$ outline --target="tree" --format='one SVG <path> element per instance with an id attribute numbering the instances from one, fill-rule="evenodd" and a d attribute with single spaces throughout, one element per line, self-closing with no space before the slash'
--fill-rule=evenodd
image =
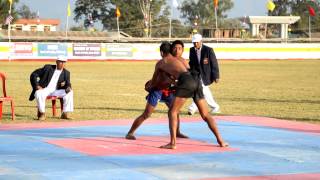
<path id="1" fill-rule="evenodd" d="M 292 2 L 291 6 L 292 10 L 292 15 L 298 16 L 302 19 L 292 26 L 293 29 L 298 31 L 301 30 L 307 31 L 309 24 L 309 16 L 310 16 L 308 8 L 309 6 L 315 10 L 316 15 L 312 17 L 310 17 L 311 21 L 311 26 L 314 27 L 318 27 L 318 29 L 316 29 L 316 31 L 320 31 L 319 27 L 320 25 L 319 1 L 315 1 L 311 2 L 310 0 L 306 1 L 301 0 L 297 0 L 293 2 Z"/>
<path id="2" fill-rule="evenodd" d="M 146 35 L 144 29 L 148 28 L 148 36 L 152 33 L 154 33 L 150 31 L 150 22 L 156 22 L 160 19 L 163 18 L 160 14 L 166 9 L 167 9 L 165 0 L 148 0 L 149 4 L 150 11 L 146 12 L 142 10 L 139 4 L 139 0 L 123 0 L 119 1 L 115 0 L 76 0 L 75 17 L 76 21 L 84 20 L 84 26 L 87 27 L 90 25 L 88 18 L 89 14 L 91 14 L 93 22 L 101 22 L 104 30 L 117 30 L 116 19 L 116 7 L 120 8 L 121 15 L 119 19 L 120 29 L 133 36 L 141 37 Z M 143 14 L 149 14 L 147 21 L 146 21 Z M 145 26 L 145 22 L 148 22 L 148 26 Z"/>
<path id="3" fill-rule="evenodd" d="M 170 15 L 170 11 L 169 7 L 165 7 L 167 8 L 162 11 L 162 15 L 161 15 L 157 18 L 153 20 L 152 29 L 152 37 L 169 37 L 169 33 L 170 29 L 169 30 L 170 25 L 169 24 L 170 18 L 169 20 Z M 177 19 L 172 19 L 172 26 L 171 37 L 173 38 L 184 37 L 188 37 L 189 33 L 190 35 L 191 27 L 187 26 L 185 26 L 182 22 Z"/>
<path id="4" fill-rule="evenodd" d="M 268 15 L 271 16 L 286 16 L 290 15 L 290 9 L 291 3 L 288 3 L 288 0 L 273 0 L 273 2 L 275 5 L 275 7 L 273 11 L 268 11 Z"/>
<path id="5" fill-rule="evenodd" d="M 37 13 L 36 12 L 32 12 L 28 6 L 24 4 L 17 10 L 17 14 L 18 14 L 20 18 L 31 19 L 35 19 L 37 17 Z"/>
<path id="6" fill-rule="evenodd" d="M 9 13 L 10 5 L 8 0 L 0 0 L 0 22 L 1 20 L 0 24 L 2 24 L 3 28 L 7 28 L 6 25 L 4 25 L 6 19 L 9 15 Z M 15 10 L 15 5 L 20 1 L 18 0 L 14 0 L 11 9 L 11 16 L 15 17 L 14 18 L 13 21 L 17 18 L 17 14 Z"/>
<path id="7" fill-rule="evenodd" d="M 152 4 L 152 0 L 138 0 L 139 2 L 140 9 L 143 15 L 144 19 L 144 30 L 146 34 L 147 37 L 150 37 L 151 35 L 151 28 L 150 30 L 151 24 L 151 11 L 152 13 L 151 9 L 153 2 Z"/>
<path id="8" fill-rule="evenodd" d="M 109 14 L 112 7 L 110 0 L 77 0 L 75 4 L 75 11 L 74 9 L 75 15 L 74 19 L 76 22 L 80 22 L 78 21 L 83 20 L 83 26 L 87 28 L 95 22 L 99 21 L 100 20 L 105 16 Z"/>
<path id="9" fill-rule="evenodd" d="M 84 28 L 81 24 L 80 26 L 72 26 L 70 29 L 70 31 L 84 31 L 85 30 L 85 26 Z"/>
<path id="10" fill-rule="evenodd" d="M 320 19 L 319 14 L 320 16 L 319 9 L 320 11 L 319 5 L 320 5 L 318 0 L 289 0 L 291 1 L 285 0 L 275 0 L 273 1 L 276 6 L 274 10 L 275 11 L 269 12 L 269 15 L 276 16 L 290 16 L 288 15 L 296 16 L 300 16 L 301 19 L 296 23 L 290 26 L 293 31 L 305 31 L 308 29 L 309 19 L 309 6 L 313 8 L 317 14 L 313 17 L 311 17 L 311 23 L 312 27 L 320 27 Z M 317 31 L 320 31 L 320 29 L 317 29 Z"/>
<path id="11" fill-rule="evenodd" d="M 146 36 L 145 29 L 146 29 L 144 16 L 140 8 L 138 0 L 127 0 L 117 1 L 115 0 L 114 4 L 119 8 L 121 13 L 121 17 L 119 18 L 120 28 L 121 29 L 132 36 L 137 37 L 141 37 Z M 108 27 L 110 29 L 116 29 L 116 22 L 115 11 L 114 8 L 110 15 L 105 17 L 102 21 L 104 25 L 104 27 Z"/>
<path id="12" fill-rule="evenodd" d="M 213 0 L 208 1 L 202 0 L 191 0 L 187 1 L 184 1 L 179 9 L 181 10 L 182 16 L 183 17 L 187 19 L 187 23 L 192 26 L 196 26 L 200 28 L 204 27 L 211 28 L 215 28 L 215 20 L 217 17 L 215 17 L 215 12 L 214 7 Z M 234 4 L 232 0 L 220 0 L 219 2 L 217 11 L 218 20 L 223 19 L 227 17 L 226 12 L 232 8 Z"/>

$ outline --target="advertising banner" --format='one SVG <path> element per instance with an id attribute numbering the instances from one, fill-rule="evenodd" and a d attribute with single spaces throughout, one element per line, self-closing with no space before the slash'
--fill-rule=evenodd
<path id="1" fill-rule="evenodd" d="M 129 57 L 129 58 L 133 56 L 133 46 L 129 44 L 107 44 L 106 47 L 106 56 L 109 57 Z"/>
<path id="2" fill-rule="evenodd" d="M 30 42 L 16 42 L 12 44 L 12 54 L 16 56 L 32 56 L 33 54 L 33 44 Z"/>
<path id="3" fill-rule="evenodd" d="M 101 56 L 101 44 L 95 43 L 96 44 L 88 43 L 77 43 L 73 44 L 73 56 Z"/>
<path id="4" fill-rule="evenodd" d="M 56 57 L 61 55 L 62 56 L 67 56 L 67 44 L 51 43 L 39 43 L 38 46 L 38 56 L 52 56 Z"/>

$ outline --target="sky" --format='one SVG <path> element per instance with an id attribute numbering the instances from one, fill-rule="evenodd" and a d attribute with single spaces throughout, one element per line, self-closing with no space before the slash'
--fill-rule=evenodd
<path id="1" fill-rule="evenodd" d="M 68 0 L 19 0 L 19 4 L 17 6 L 24 4 L 28 6 L 34 12 L 39 12 L 40 18 L 47 18 L 60 19 L 61 24 L 59 30 L 64 30 L 66 26 L 67 14 L 67 6 Z M 265 15 L 267 11 L 266 8 L 266 4 L 267 0 L 233 0 L 235 6 L 227 13 L 229 17 L 234 18 L 232 17 L 237 17 L 253 15 L 257 16 L 261 15 Z M 69 19 L 69 27 L 82 25 L 82 22 L 76 23 L 73 19 L 73 14 Z M 71 8 L 72 12 L 74 8 L 76 0 L 70 0 Z M 184 0 L 177 0 L 178 4 Z M 167 0 L 169 4 L 172 0 Z"/>

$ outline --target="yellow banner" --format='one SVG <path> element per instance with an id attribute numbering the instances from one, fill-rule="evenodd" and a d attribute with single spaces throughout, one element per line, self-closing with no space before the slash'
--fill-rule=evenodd
<path id="1" fill-rule="evenodd" d="M 274 1 L 268 0 L 267 5 L 267 9 L 272 12 L 274 10 L 275 6 L 276 5 L 272 2 Z"/>
<path id="2" fill-rule="evenodd" d="M 71 16 L 71 12 L 70 1 L 68 1 L 67 14 L 69 16 Z"/>
<path id="3" fill-rule="evenodd" d="M 116 17 L 120 17 L 121 15 L 119 8 L 117 6 L 116 11 Z"/>

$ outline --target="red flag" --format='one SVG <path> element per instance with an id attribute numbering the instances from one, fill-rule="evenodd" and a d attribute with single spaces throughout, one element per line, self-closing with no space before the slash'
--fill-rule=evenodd
<path id="1" fill-rule="evenodd" d="M 310 6 L 308 6 L 308 8 L 310 16 L 315 16 L 316 14 L 314 9 Z"/>
<path id="2" fill-rule="evenodd" d="M 217 8 L 218 8 L 218 0 L 214 0 L 214 7 Z"/>

